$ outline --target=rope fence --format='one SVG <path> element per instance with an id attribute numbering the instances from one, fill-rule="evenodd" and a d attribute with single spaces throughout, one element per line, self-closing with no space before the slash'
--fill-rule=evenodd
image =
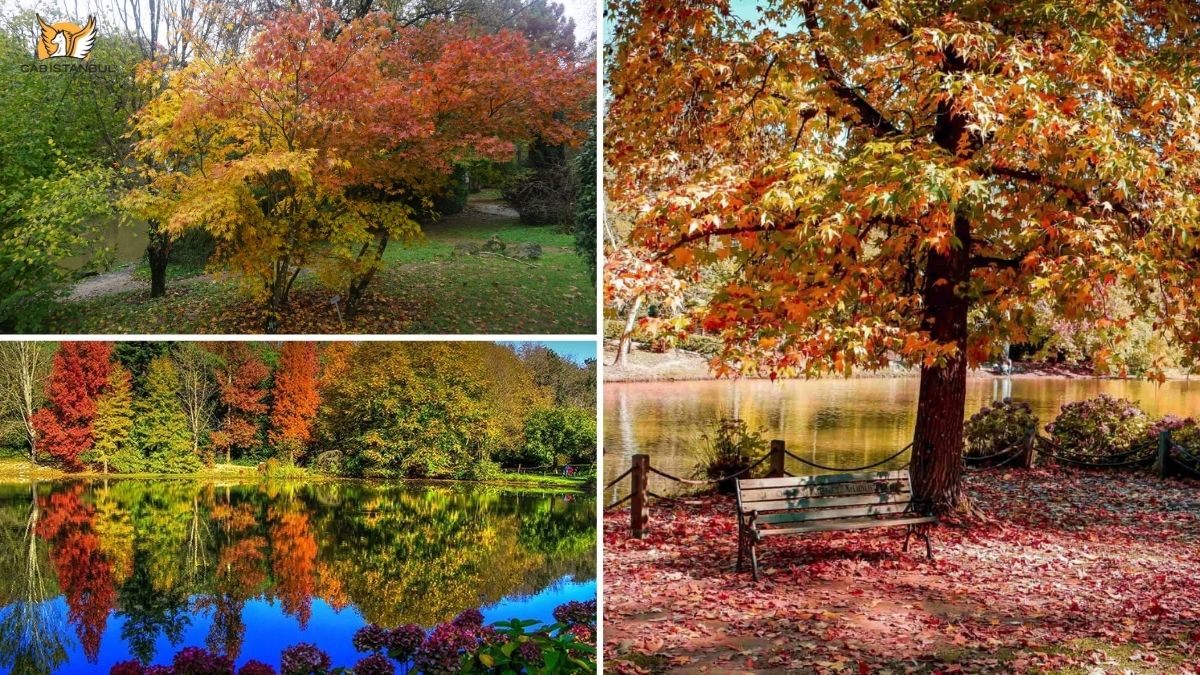
<path id="1" fill-rule="evenodd" d="M 1156 440 L 1136 446 L 1127 451 L 1111 455 L 1104 462 L 1067 450 L 1051 439 L 1033 432 L 1021 443 L 983 456 L 963 455 L 963 469 L 972 472 L 997 469 L 1011 465 L 1031 469 L 1041 457 L 1084 468 L 1122 468 L 1152 464 L 1154 472 L 1160 476 L 1184 475 L 1200 479 L 1200 456 L 1171 441 L 1170 431 L 1163 431 Z M 648 481 L 650 474 L 687 486 L 710 486 L 744 476 L 765 463 L 769 465 L 765 477 L 776 478 L 796 475 L 786 471 L 785 462 L 788 457 L 810 467 L 825 471 L 852 473 L 876 468 L 894 461 L 913 448 L 911 443 L 885 458 L 867 465 L 851 467 L 834 467 L 806 459 L 787 450 L 783 440 L 771 440 L 769 452 L 738 471 L 722 477 L 705 479 L 686 479 L 652 466 L 649 455 L 639 454 L 632 456 L 633 465 L 605 485 L 605 491 L 614 488 L 625 479 L 630 479 L 630 493 L 603 507 L 606 512 L 628 502 L 630 506 L 632 537 L 642 538 L 649 527 L 649 498 L 679 503 L 678 499 L 650 491 Z M 911 465 L 911 456 L 908 461 L 900 469 Z"/>

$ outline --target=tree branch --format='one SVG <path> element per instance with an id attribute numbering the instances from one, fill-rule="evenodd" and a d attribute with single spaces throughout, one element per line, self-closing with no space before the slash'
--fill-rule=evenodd
<path id="1" fill-rule="evenodd" d="M 825 52 L 814 44 L 813 54 L 817 64 L 823 72 L 825 81 L 832 91 L 849 106 L 855 109 L 862 121 L 872 128 L 876 136 L 884 136 L 899 133 L 899 129 L 869 102 L 845 82 L 833 67 L 832 63 Z M 814 42 L 820 27 L 816 19 L 814 5 L 815 0 L 804 0 L 800 5 L 806 29 Z"/>

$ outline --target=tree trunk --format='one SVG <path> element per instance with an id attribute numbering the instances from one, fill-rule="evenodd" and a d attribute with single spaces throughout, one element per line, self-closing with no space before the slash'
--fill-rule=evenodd
<path id="1" fill-rule="evenodd" d="M 290 268 L 290 260 L 286 258 L 281 261 L 276 262 L 269 296 L 264 329 L 267 334 L 274 334 L 278 332 L 281 316 L 286 305 L 288 292 L 290 285 L 288 278 L 288 272 Z"/>
<path id="2" fill-rule="evenodd" d="M 344 307 L 344 317 L 346 321 L 351 321 L 357 316 L 358 303 L 378 268 L 390 239 L 388 232 L 383 232 L 377 240 L 373 255 L 373 264 L 361 275 L 351 280 L 348 286 L 346 300 Z M 366 244 L 358 256 L 360 261 L 368 252 Z"/>
<path id="3" fill-rule="evenodd" d="M 632 335 L 636 318 L 642 302 L 643 296 L 639 294 L 635 299 L 629 314 L 617 347 L 617 352 L 612 367 L 618 367 L 624 363 L 625 356 L 631 347 Z"/>
<path id="4" fill-rule="evenodd" d="M 151 223 L 149 241 L 147 247 L 147 255 L 151 273 L 151 298 L 164 297 L 166 289 L 166 272 L 170 251 L 170 239 L 166 233 L 159 231 L 157 223 Z"/>
<path id="5" fill-rule="evenodd" d="M 966 293 L 970 270 L 969 264 L 970 224 L 964 216 L 955 216 L 955 235 L 960 242 L 944 253 L 931 250 L 926 264 L 923 297 L 922 328 L 939 344 L 954 344 L 958 349 L 933 365 L 922 367 L 911 466 L 914 495 L 917 500 L 931 504 L 936 514 L 970 510 L 960 484 L 962 467 L 963 429 L 966 393 L 967 355 L 966 351 L 969 301 Z"/>

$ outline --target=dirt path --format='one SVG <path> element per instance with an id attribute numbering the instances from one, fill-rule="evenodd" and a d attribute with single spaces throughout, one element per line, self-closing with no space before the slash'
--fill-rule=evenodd
<path id="1" fill-rule="evenodd" d="M 73 287 L 67 298 L 68 302 L 77 302 L 108 295 L 136 290 L 147 286 L 147 282 L 134 278 L 134 267 L 130 265 L 120 269 L 82 279 Z"/>

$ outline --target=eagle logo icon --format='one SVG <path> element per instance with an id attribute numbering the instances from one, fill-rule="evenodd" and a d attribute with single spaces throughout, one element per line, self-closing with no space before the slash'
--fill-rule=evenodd
<path id="1" fill-rule="evenodd" d="M 40 35 L 35 32 L 35 45 L 36 55 L 39 60 L 60 57 L 87 59 L 96 39 L 96 20 L 94 16 L 89 15 L 87 22 L 83 27 L 71 22 L 48 23 L 39 15 L 35 15 L 40 27 Z"/>

